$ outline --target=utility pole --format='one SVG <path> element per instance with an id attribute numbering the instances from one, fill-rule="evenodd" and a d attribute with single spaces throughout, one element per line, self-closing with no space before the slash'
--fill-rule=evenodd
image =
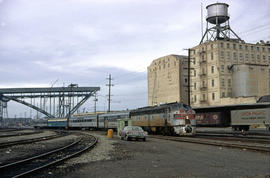
<path id="1" fill-rule="evenodd" d="M 111 74 L 109 74 L 109 78 L 106 78 L 109 80 L 109 84 L 107 84 L 105 85 L 109 87 L 108 103 L 108 112 L 110 112 L 111 96 L 111 87 L 115 85 L 111 84 L 111 80 L 114 80 L 111 78 Z"/>
<path id="2" fill-rule="evenodd" d="M 191 81 L 191 72 L 190 74 L 191 68 L 191 59 L 190 54 L 191 56 L 191 51 L 195 51 L 194 50 L 189 48 L 184 50 L 188 50 L 188 64 L 187 68 L 183 68 L 186 69 L 187 69 L 187 83 L 188 81 L 187 87 L 188 103 L 189 107 L 191 103 L 190 98 L 191 93 L 190 89 L 191 85 L 190 83 L 191 83 L 190 79 Z"/>
<path id="3" fill-rule="evenodd" d="M 192 50 L 188 49 L 188 104 L 190 107 L 190 51 Z"/>
<path id="4" fill-rule="evenodd" d="M 96 105 L 98 100 L 96 96 L 96 91 L 94 97 L 95 97 L 94 100 L 94 113 L 96 113 Z"/>

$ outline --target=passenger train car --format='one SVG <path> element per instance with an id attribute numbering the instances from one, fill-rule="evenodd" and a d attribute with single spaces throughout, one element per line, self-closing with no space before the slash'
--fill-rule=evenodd
<path id="1" fill-rule="evenodd" d="M 117 129 L 117 120 L 126 118 L 131 119 L 132 125 L 137 126 L 141 126 L 145 130 L 151 133 L 171 135 L 177 134 L 178 135 L 195 135 L 196 131 L 195 111 L 189 106 L 182 103 L 172 103 L 159 106 L 154 106 L 141 108 L 129 111 L 112 112 L 108 113 L 94 114 L 85 114 L 73 115 L 69 120 L 69 129 L 87 129 L 91 130 L 104 129 Z M 48 127 L 53 127 L 58 128 L 67 126 L 67 119 L 52 119 L 48 121 Z"/>

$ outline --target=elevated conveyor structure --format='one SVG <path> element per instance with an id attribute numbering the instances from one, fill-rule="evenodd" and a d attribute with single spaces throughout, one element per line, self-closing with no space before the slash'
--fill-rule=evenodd
<path id="1" fill-rule="evenodd" d="M 0 89 L 0 123 L 3 118 L 3 107 L 6 103 L 10 101 L 14 101 L 20 103 L 33 109 L 45 115 L 50 118 L 64 118 L 62 117 L 68 118 L 77 111 L 79 107 L 83 105 L 90 97 L 95 95 L 97 91 L 99 91 L 101 87 L 79 87 L 76 85 L 72 84 L 67 87 L 61 87 L 39 88 L 4 88 Z"/>

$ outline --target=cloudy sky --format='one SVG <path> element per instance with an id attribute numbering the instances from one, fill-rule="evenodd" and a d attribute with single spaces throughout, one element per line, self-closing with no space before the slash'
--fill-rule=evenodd
<path id="1" fill-rule="evenodd" d="M 206 16 L 205 5 L 217 2 L 212 0 L 133 0 L 0 0 L 0 60 L 1 64 L 0 71 L 0 88 L 15 87 L 42 87 L 61 86 L 76 82 L 80 86 L 98 86 L 102 88 L 98 95 L 98 110 L 107 110 L 106 96 L 109 90 L 106 86 L 108 75 L 112 75 L 114 86 L 112 90 L 112 109 L 116 110 L 141 107 L 147 105 L 147 67 L 154 59 L 171 54 L 180 54 L 185 56 L 186 52 L 182 49 L 197 46 L 201 38 L 201 3 L 203 3 L 204 16 Z M 231 27 L 241 38 L 250 43 L 254 43 L 262 39 L 270 41 L 270 0 L 233 0 L 223 0 L 229 4 L 230 23 Z M 24 113 L 25 107 L 9 102 L 9 112 L 11 117 Z M 92 97 L 83 107 L 88 111 L 93 111 Z"/>

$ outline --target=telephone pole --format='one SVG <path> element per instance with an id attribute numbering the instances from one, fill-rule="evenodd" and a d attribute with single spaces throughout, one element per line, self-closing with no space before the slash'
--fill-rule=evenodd
<path id="1" fill-rule="evenodd" d="M 98 100 L 96 96 L 96 91 L 94 97 L 95 97 L 94 100 L 94 113 L 96 113 L 96 105 Z"/>
<path id="2" fill-rule="evenodd" d="M 105 85 L 109 87 L 108 103 L 108 112 L 110 112 L 111 96 L 112 96 L 111 93 L 111 87 L 115 85 L 111 84 L 111 80 L 114 80 L 111 78 L 111 74 L 109 74 L 109 78 L 106 78 L 109 80 L 109 84 L 107 84 Z"/>

